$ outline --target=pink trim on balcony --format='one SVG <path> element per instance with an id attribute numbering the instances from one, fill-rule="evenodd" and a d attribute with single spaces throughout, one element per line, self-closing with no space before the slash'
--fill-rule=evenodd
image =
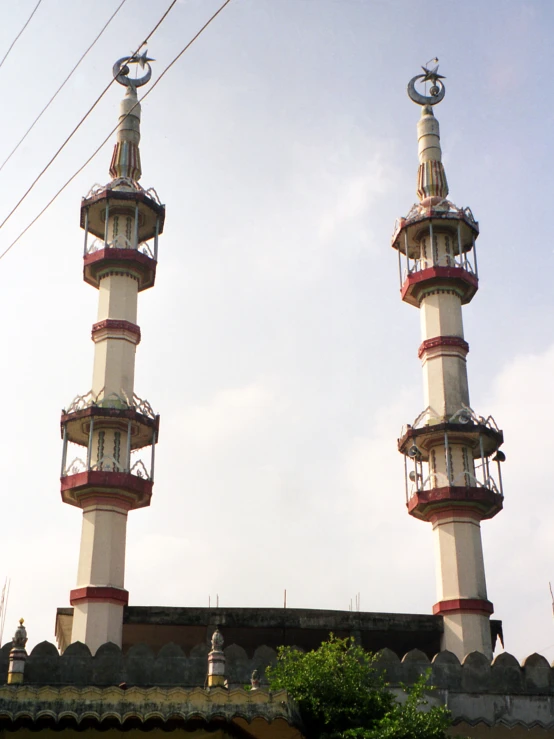
<path id="1" fill-rule="evenodd" d="M 121 500 L 125 500 L 125 505 L 130 504 L 130 509 L 149 506 L 154 482 L 129 473 L 97 470 L 88 470 L 72 475 L 68 475 L 61 478 L 61 492 L 63 501 L 81 508 L 88 507 L 90 500 L 99 495 L 103 503 L 109 504 L 108 500 L 113 500 L 112 505 L 119 506 Z"/>
<path id="2" fill-rule="evenodd" d="M 403 300 L 417 307 L 424 291 L 435 289 L 457 289 L 461 295 L 462 304 L 468 303 L 472 299 L 478 288 L 478 278 L 461 267 L 443 267 L 437 266 L 410 273 L 405 280 L 401 289 L 401 296 Z"/>
<path id="3" fill-rule="evenodd" d="M 470 516 L 477 520 L 490 519 L 503 509 L 503 496 L 487 488 L 482 487 L 445 486 L 443 487 L 417 491 L 408 499 L 407 506 L 409 514 L 417 518 L 434 523 L 444 517 L 458 515 L 466 517 Z"/>

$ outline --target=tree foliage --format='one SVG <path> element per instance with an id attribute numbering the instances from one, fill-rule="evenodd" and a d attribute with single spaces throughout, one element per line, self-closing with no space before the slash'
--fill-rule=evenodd
<path id="1" fill-rule="evenodd" d="M 289 647 L 279 648 L 277 665 L 267 672 L 271 689 L 285 689 L 299 707 L 307 739 L 444 739 L 450 722 L 450 713 L 443 707 L 427 707 L 426 693 L 430 688 L 427 684 L 428 676 L 423 676 L 411 687 L 405 690 L 404 700 L 398 700 L 388 687 L 383 674 L 375 665 L 376 655 L 366 652 L 351 639 L 337 639 L 332 634 L 330 639 L 313 652 L 303 653 Z"/>

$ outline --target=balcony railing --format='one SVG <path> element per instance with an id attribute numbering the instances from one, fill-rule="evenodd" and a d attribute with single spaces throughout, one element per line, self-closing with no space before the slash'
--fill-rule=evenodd
<path id="1" fill-rule="evenodd" d="M 161 201 L 154 187 L 145 189 L 137 182 L 129 178 L 118 178 L 105 185 L 95 183 L 88 192 L 84 199 L 88 200 L 98 194 L 107 190 L 113 190 L 119 187 L 125 187 L 142 193 L 146 195 L 156 202 L 158 205 L 162 205 Z"/>
<path id="2" fill-rule="evenodd" d="M 106 248 L 123 249 L 136 250 L 153 259 L 156 259 L 155 252 L 156 254 L 155 238 L 148 241 L 140 242 L 137 247 L 132 241 L 122 234 L 118 234 L 110 243 L 96 237 L 89 245 L 87 242 L 86 253 L 88 255 L 97 252 Z"/>
<path id="3" fill-rule="evenodd" d="M 477 276 L 476 271 L 476 266 L 473 262 L 473 258 L 467 251 L 459 255 L 451 255 L 443 254 L 438 259 L 420 258 L 406 260 L 407 265 L 403 270 L 402 283 L 406 280 L 409 275 L 434 267 L 444 267 L 459 268 L 464 270 L 473 276 Z"/>
<path id="4" fill-rule="evenodd" d="M 120 472 L 130 474 L 142 479 L 149 480 L 153 479 L 142 459 L 137 459 L 131 466 L 126 467 L 112 457 L 105 455 L 94 464 L 87 466 L 86 461 L 79 457 L 75 457 L 69 464 L 62 469 L 62 477 L 73 475 L 88 471 Z"/>
<path id="5" fill-rule="evenodd" d="M 430 406 L 424 409 L 416 418 L 410 426 L 403 426 L 401 432 L 401 438 L 405 435 L 409 428 L 418 429 L 444 423 L 467 424 L 471 423 L 485 427 L 497 432 L 501 431 L 491 414 L 487 417 L 479 415 L 469 406 L 463 404 L 456 412 L 449 416 L 445 415 L 441 415 Z"/>
<path id="6" fill-rule="evenodd" d="M 105 394 L 104 387 L 96 394 L 91 390 L 85 394 L 76 396 L 67 409 L 62 412 L 65 414 L 71 414 L 91 407 L 112 408 L 125 410 L 132 409 L 153 420 L 157 417 L 148 401 L 139 397 L 135 394 L 130 398 L 123 392 L 119 394 L 115 393 Z"/>
<path id="7" fill-rule="evenodd" d="M 455 204 L 448 200 L 444 199 L 440 204 L 430 208 L 417 203 L 413 204 L 410 210 L 406 216 L 402 218 L 397 218 L 394 225 L 393 239 L 401 229 L 424 218 L 434 216 L 438 217 L 443 216 L 450 216 L 456 218 L 461 218 L 474 227 L 478 227 L 478 223 L 469 207 L 458 208 Z"/>

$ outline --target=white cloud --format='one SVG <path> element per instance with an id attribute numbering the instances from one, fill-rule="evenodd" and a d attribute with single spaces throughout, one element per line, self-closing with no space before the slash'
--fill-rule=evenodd
<path id="1" fill-rule="evenodd" d="M 553 647 L 552 612 L 548 583 L 554 580 L 554 540 L 552 536 L 552 522 L 554 518 L 552 423 L 554 416 L 554 394 L 551 387 L 554 374 L 554 344 L 541 353 L 517 356 L 505 366 L 496 379 L 489 396 L 481 401 L 481 406 L 491 411 L 505 435 L 504 449 L 507 459 L 503 466 L 505 502 L 503 511 L 491 522 L 484 522 L 482 526 L 485 549 L 489 596 L 495 604 L 496 617 L 503 619 L 507 650 L 521 659 L 531 652 L 543 650 L 551 659 L 554 655 Z"/>
<path id="2" fill-rule="evenodd" d="M 246 386 L 220 390 L 205 404 L 193 406 L 184 410 L 178 418 L 172 420 L 178 427 L 180 436 L 186 443 L 204 447 L 215 447 L 248 430 L 265 414 L 272 408 L 275 399 L 272 391 L 261 383 L 253 383 Z"/>

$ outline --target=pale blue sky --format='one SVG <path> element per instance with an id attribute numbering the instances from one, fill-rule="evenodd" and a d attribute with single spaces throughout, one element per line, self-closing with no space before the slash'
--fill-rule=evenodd
<path id="1" fill-rule="evenodd" d="M 553 114 L 550 74 L 553 64 L 554 5 L 544 1 L 432 2 L 349 0 L 234 0 L 154 90 L 143 106 L 143 185 L 155 187 L 168 208 L 156 287 L 140 296 L 139 317 L 143 338 L 137 354 L 136 392 L 162 414 L 153 507 L 129 515 L 127 576 L 131 605 L 206 605 L 210 594 L 228 606 L 279 606 L 286 587 L 289 607 L 345 608 L 359 590 L 363 610 L 427 613 L 436 599 L 431 529 L 405 513 L 402 457 L 394 450 L 400 427 L 423 410 L 418 312 L 399 299 L 396 255 L 389 246 L 395 218 L 406 214 L 415 199 L 418 108 L 406 97 L 406 83 L 430 57 L 438 55 L 448 90 L 437 110 L 452 201 L 472 209 L 482 228 L 478 246 L 481 289 L 464 314 L 472 405 L 479 414 L 493 414 L 505 433 L 505 512 L 482 526 L 489 594 L 504 625 L 507 649 L 520 658 L 536 650 L 554 659 L 554 633 L 547 581 L 554 578 L 550 426 L 554 353 L 551 227 Z M 79 228 L 79 201 L 92 184 L 109 180 L 110 142 L 0 265 L 3 345 L 0 577 L 11 575 L 12 587 L 4 641 L 23 615 L 33 643 L 53 636 L 55 607 L 64 606 L 75 583 L 81 515 L 59 501 L 59 409 L 90 388 L 97 293 L 81 281 L 82 233 Z M 117 0 L 45 0 L 0 72 L 3 107 L 0 152 L 2 161 L 117 5 Z M 130 0 L 0 177 L 0 221 L 110 79 L 112 62 L 137 46 L 168 4 Z M 0 232 L 2 251 L 116 123 L 121 89 L 114 85 L 21 209 Z M 177 5 L 149 44 L 156 76 L 218 6 L 217 0 L 185 0 Z M 2 55 L 36 2 L 11 3 L 0 29 Z"/>

